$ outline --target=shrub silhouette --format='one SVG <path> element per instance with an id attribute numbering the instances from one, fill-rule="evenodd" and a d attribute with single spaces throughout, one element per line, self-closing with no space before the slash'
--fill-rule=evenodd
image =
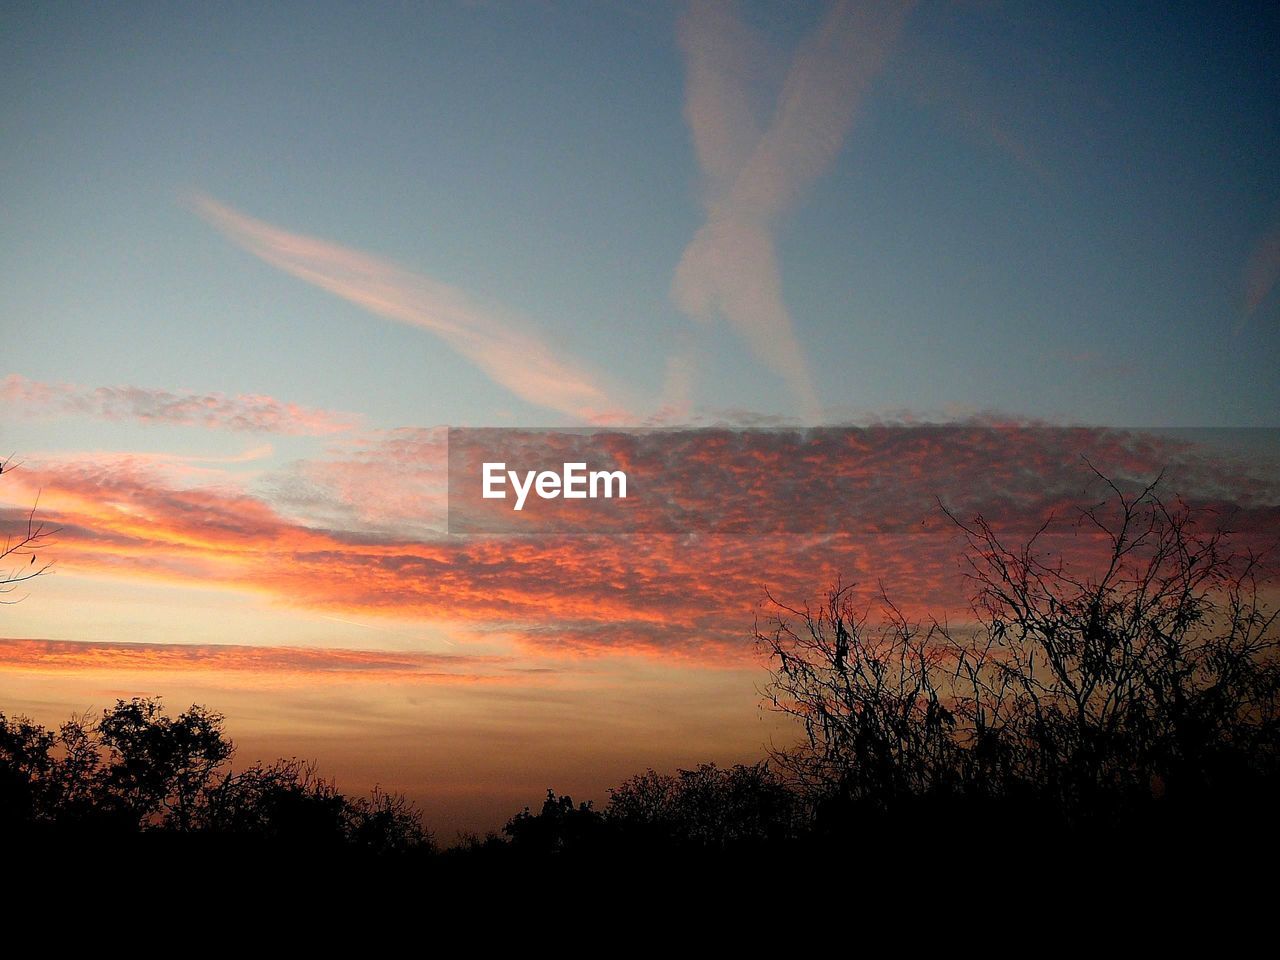
<path id="1" fill-rule="evenodd" d="M 290 759 L 277 761 L 269 765 L 258 764 L 220 779 L 206 794 L 200 812 L 198 827 L 215 833 L 297 843 L 305 842 L 321 846 L 338 846 L 346 837 L 347 801 L 331 782 L 317 775 L 314 765 Z"/>
<path id="2" fill-rule="evenodd" d="M 171 719 L 158 699 L 119 700 L 96 721 L 74 717 L 54 733 L 26 719 L 0 717 L 0 823 L 10 830 L 75 832 L 80 835 L 156 834 L 213 834 L 266 843 L 359 850 L 377 854 L 400 854 L 431 849 L 432 842 L 416 810 L 402 797 L 375 789 L 369 797 L 349 799 L 332 782 L 317 776 L 314 766 L 290 759 L 233 772 L 229 767 L 235 745 L 224 735 L 222 715 L 197 705 Z"/>
<path id="3" fill-rule="evenodd" d="M 542 808 L 535 816 L 528 807 L 508 821 L 502 830 L 510 839 L 512 849 L 519 853 L 534 856 L 593 852 L 603 843 L 604 819 L 590 801 L 574 806 L 571 796 L 557 796 L 554 790 L 548 789 Z"/>
<path id="4" fill-rule="evenodd" d="M 572 799 L 549 789 L 539 814 L 526 808 L 503 827 L 514 851 L 538 856 L 610 852 L 647 853 L 727 849 L 787 841 L 796 835 L 799 825 L 797 798 L 765 763 L 721 768 L 711 763 L 665 775 L 651 770 L 630 778 L 611 790 L 608 805 L 600 812 L 589 802 L 574 805 Z"/>
<path id="5" fill-rule="evenodd" d="M 710 762 L 691 770 L 678 770 L 674 776 L 651 771 L 632 777 L 611 791 L 605 819 L 615 832 L 641 842 L 685 848 L 723 848 L 785 841 L 794 837 L 800 824 L 796 797 L 767 764 L 737 765 L 723 770 Z"/>
<path id="6" fill-rule="evenodd" d="M 1230 552 L 1225 533 L 1201 533 L 1186 508 L 1165 505 L 1152 485 L 1129 495 L 1104 478 L 1110 499 L 1077 517 L 1078 528 L 1104 546 L 1102 561 L 1083 571 L 1042 552 L 1039 534 L 1017 548 L 1007 547 L 986 520 L 955 521 L 969 542 L 964 561 L 974 586 L 975 632 L 956 631 L 941 622 L 911 622 L 886 597 L 878 623 L 853 608 L 848 587 L 836 586 L 817 609 L 778 604 L 770 629 L 756 634 L 772 661 L 767 701 L 799 720 L 806 736 L 797 748 L 776 752 L 774 759 L 808 798 L 823 828 L 838 831 L 861 816 L 910 814 L 925 805 L 1024 813 L 1044 829 L 1133 825 L 1162 800 L 1161 813 L 1194 817 L 1208 805 L 1260 800 L 1275 793 L 1280 753 L 1276 616 L 1261 601 L 1262 566 L 1256 556 Z"/>

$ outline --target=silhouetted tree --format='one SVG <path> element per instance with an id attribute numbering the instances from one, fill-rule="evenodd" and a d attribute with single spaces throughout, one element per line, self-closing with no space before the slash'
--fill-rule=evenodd
<path id="1" fill-rule="evenodd" d="M 293 759 L 254 765 L 237 773 L 228 767 L 235 747 L 224 735 L 222 715 L 196 705 L 176 717 L 168 717 L 158 699 L 119 700 L 96 721 L 74 717 L 54 733 L 26 719 L 0 717 L 0 829 L 64 829 L 109 833 L 146 831 L 178 835 L 213 834 L 301 849 L 350 849 L 381 855 L 430 851 L 433 843 L 417 811 L 404 797 L 375 788 L 370 797 L 351 799 L 339 792 L 333 782 L 317 775 L 314 766 Z"/>
<path id="2" fill-rule="evenodd" d="M 778 664 L 765 691 L 773 707 L 800 720 L 807 740 L 802 747 L 777 753 L 773 759 L 794 777 L 803 791 L 825 801 L 834 799 L 882 812 L 907 799 L 946 792 L 953 787 L 956 715 L 947 703 L 942 664 L 945 654 L 936 625 L 925 628 L 909 622 L 886 601 L 884 621 L 873 625 L 853 608 L 849 595 L 852 587 L 836 585 L 819 608 L 792 608 L 779 603 L 773 633 L 758 635 Z M 786 615 L 798 617 L 798 629 Z"/>
<path id="3" fill-rule="evenodd" d="M 157 821 L 185 831 L 192 826 L 193 809 L 220 767 L 230 759 L 234 748 L 223 732 L 224 717 L 196 704 L 173 720 L 165 715 L 160 700 L 137 698 L 119 702 L 106 712 L 96 726 L 97 740 L 107 751 L 101 770 L 106 792 L 139 826 Z"/>
<path id="4" fill-rule="evenodd" d="M 796 797 L 765 763 L 720 768 L 711 762 L 690 770 L 680 769 L 674 775 L 659 774 L 652 770 L 631 778 L 611 790 L 605 816 L 611 830 L 622 840 L 687 847 L 720 848 L 788 840 L 796 834 L 799 823 Z"/>
<path id="5" fill-rule="evenodd" d="M 54 739 L 53 735 L 43 728 L 22 717 L 11 720 L 0 713 L 0 823 L 9 826 L 22 826 L 37 822 L 57 801 L 49 795 L 53 778 L 49 775 L 55 761 L 51 755 Z"/>
<path id="6" fill-rule="evenodd" d="M 1186 506 L 1169 506 L 1158 497 L 1155 483 L 1131 496 L 1103 477 L 1110 496 L 1101 506 L 1080 512 L 1078 527 L 1102 542 L 1104 557 L 1089 570 L 1074 569 L 1037 551 L 1036 537 L 1017 549 L 1008 548 L 981 517 L 959 525 L 968 538 L 967 569 L 976 586 L 975 609 L 983 630 L 983 646 L 953 644 L 969 694 L 959 704 L 973 748 L 994 739 L 1002 744 L 1000 763 L 1005 779 L 1031 783 L 1065 811 L 1103 812 L 1114 805 L 1159 796 L 1185 801 L 1238 790 L 1246 779 L 1276 776 L 1280 729 L 1276 612 L 1266 609 L 1260 587 L 1265 575 L 1258 556 L 1232 551 L 1227 533 L 1201 530 Z M 988 758 L 975 748 L 964 755 Z M 985 780 L 1000 780 L 979 767 Z"/>
<path id="7" fill-rule="evenodd" d="M 86 716 L 72 717 L 55 733 L 20 716 L 11 720 L 0 714 L 0 824 L 11 827 L 36 825 L 105 824 L 117 818 L 119 805 L 106 796 L 101 768 L 101 755 L 92 724 Z"/>
<path id="8" fill-rule="evenodd" d="M 403 795 L 387 793 L 376 786 L 369 796 L 358 798 L 348 803 L 346 811 L 346 837 L 348 842 L 360 850 L 384 856 L 399 855 L 431 850 L 434 845 L 431 835 L 423 826 L 419 812 Z"/>
<path id="9" fill-rule="evenodd" d="M 557 854 L 577 853 L 596 849 L 601 841 L 604 829 L 604 819 L 589 801 L 575 806 L 570 796 L 558 796 L 550 788 L 540 811 L 536 816 L 528 807 L 508 821 L 502 831 L 508 836 L 514 850 L 520 853 L 538 856 Z"/>
<path id="10" fill-rule="evenodd" d="M 238 772 L 228 774 L 205 788 L 198 827 L 209 832 L 298 844 L 303 842 L 320 846 L 339 845 L 345 838 L 345 800 L 331 781 L 319 776 L 314 765 L 290 758 L 269 764 L 256 764 Z"/>
<path id="11" fill-rule="evenodd" d="M 837 585 L 819 608 L 779 606 L 771 630 L 756 633 L 774 664 L 765 695 L 776 708 L 798 718 L 806 735 L 800 746 L 775 756 L 821 811 L 893 813 L 927 801 L 1015 803 L 1070 823 L 1123 817 L 1159 798 L 1195 801 L 1274 789 L 1280 769 L 1276 616 L 1261 602 L 1259 558 L 1230 552 L 1223 532 L 1201 533 L 1186 507 L 1169 507 L 1156 495 L 1156 483 L 1129 495 L 1104 478 L 1110 496 L 1101 506 L 1081 512 L 1075 523 L 1103 547 L 1101 560 L 1085 570 L 1045 553 L 1040 542 L 1045 529 L 1017 548 L 1008 548 L 984 518 L 956 522 L 969 541 L 964 563 L 973 582 L 976 629 L 962 632 L 936 622 L 911 622 L 886 598 L 877 622 L 852 608 L 848 589 Z"/>

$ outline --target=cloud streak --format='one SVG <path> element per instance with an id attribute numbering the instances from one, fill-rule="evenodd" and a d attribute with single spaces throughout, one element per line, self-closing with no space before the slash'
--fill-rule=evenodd
<path id="1" fill-rule="evenodd" d="M 256 433 L 319 436 L 333 435 L 353 429 L 359 422 L 359 416 L 288 403 L 269 396 L 252 394 L 232 396 L 222 394 L 152 389 L 135 386 L 106 386 L 91 388 L 71 384 L 34 381 L 13 373 L 0 382 L 0 403 L 32 416 L 67 414 L 89 416 L 110 421 L 132 421 Z"/>
<path id="2" fill-rule="evenodd" d="M 447 428 L 409 428 L 405 427 L 344 439 L 330 448 L 325 458 L 300 461 L 269 478 L 274 502 L 304 522 L 329 528 L 370 530 L 403 536 L 426 536 L 443 532 L 447 521 Z"/>
<path id="3" fill-rule="evenodd" d="M 681 21 L 678 37 L 687 62 L 686 115 L 699 161 L 708 179 L 707 219 L 681 256 L 673 285 L 673 299 L 684 312 L 703 321 L 721 315 L 738 330 L 758 357 L 784 378 L 810 417 L 819 409 L 812 378 L 783 297 L 773 231 L 776 223 L 836 158 L 860 105 L 901 30 L 910 2 L 887 0 L 859 4 L 837 2 L 794 56 L 770 124 L 761 130 L 755 123 L 746 79 L 752 62 L 750 35 L 724 3 L 699 0 Z"/>
<path id="4" fill-rule="evenodd" d="M 1280 223 L 1274 223 L 1268 233 L 1257 242 L 1244 267 L 1244 314 L 1238 323 L 1235 333 L 1239 333 L 1247 322 L 1270 296 L 1280 280 Z"/>
<path id="5" fill-rule="evenodd" d="M 199 215 L 240 246 L 271 265 L 381 317 L 432 332 L 481 369 L 491 379 L 529 403 L 581 420 L 613 419 L 619 415 L 599 381 L 580 363 L 558 355 L 518 318 L 477 304 L 462 291 L 406 270 L 380 258 L 305 235 L 294 233 L 248 216 L 209 197 L 197 194 L 191 202 Z"/>
<path id="6" fill-rule="evenodd" d="M 73 641 L 0 637 L 0 668 L 43 672 L 94 671 L 202 671 L 268 674 L 275 676 L 301 676 L 315 680 L 386 682 L 480 682 L 528 676 L 529 670 L 517 670 L 507 657 L 330 648 L 323 649 L 282 646 Z"/>

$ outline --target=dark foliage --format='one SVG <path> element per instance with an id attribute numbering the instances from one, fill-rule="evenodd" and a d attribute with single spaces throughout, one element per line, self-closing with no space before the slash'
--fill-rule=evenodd
<path id="1" fill-rule="evenodd" d="M 1213 829 L 1251 820 L 1275 798 L 1280 780 L 1280 667 L 1277 663 L 1276 615 L 1261 602 L 1261 562 L 1253 555 L 1231 553 L 1223 532 L 1201 533 L 1185 508 L 1168 507 L 1151 486 L 1128 496 L 1103 478 L 1110 499 L 1078 516 L 1077 532 L 1103 547 L 1102 562 L 1079 571 L 1039 548 L 1042 532 L 1018 548 L 1008 548 L 984 519 L 957 523 L 969 541 L 965 562 L 975 587 L 976 632 L 956 632 L 941 622 L 912 623 L 886 598 L 878 622 L 851 607 L 847 588 L 835 587 L 819 608 L 779 606 L 773 628 L 757 636 L 774 663 L 766 695 L 776 708 L 798 718 L 806 734 L 803 743 L 774 757 L 812 806 L 818 831 L 834 835 L 861 829 L 878 818 L 918 821 L 927 813 L 1033 824 L 1039 835 L 1140 828 L 1169 821 Z"/>
<path id="2" fill-rule="evenodd" d="M 674 775 L 662 775 L 651 770 L 631 778 L 612 790 L 606 816 L 616 831 L 649 844 L 687 848 L 720 849 L 743 845 L 757 845 L 787 841 L 795 837 L 802 826 L 797 798 L 766 763 L 721 768 L 705 763 L 693 770 L 680 770 Z"/>
<path id="3" fill-rule="evenodd" d="M 571 854 L 594 850 L 600 845 L 605 826 L 604 818 L 589 801 L 575 806 L 570 796 L 558 796 L 550 788 L 540 811 L 536 816 L 527 807 L 504 825 L 503 831 L 510 839 L 511 847 L 519 853 L 537 856 L 566 853 Z"/>
<path id="4" fill-rule="evenodd" d="M 370 797 L 348 798 L 306 764 L 291 759 L 232 772 L 233 743 L 224 736 L 222 716 L 197 705 L 171 719 L 157 699 L 120 700 L 95 722 L 86 717 L 71 719 L 54 733 L 23 718 L 9 719 L 0 713 L 0 828 L 12 834 L 114 838 L 129 834 L 215 835 L 247 842 L 393 854 L 430 850 L 431 840 L 414 808 L 402 797 L 375 790 Z"/>
<path id="5" fill-rule="evenodd" d="M 600 811 L 589 802 L 574 805 L 572 799 L 549 790 L 539 813 L 526 808 L 503 827 L 514 852 L 542 857 L 558 854 L 589 855 L 602 853 L 655 854 L 737 850 L 790 841 L 802 830 L 798 798 L 764 763 L 720 769 L 714 764 L 703 764 L 692 770 L 678 770 L 674 775 L 647 771 L 610 790 L 610 802 Z"/>

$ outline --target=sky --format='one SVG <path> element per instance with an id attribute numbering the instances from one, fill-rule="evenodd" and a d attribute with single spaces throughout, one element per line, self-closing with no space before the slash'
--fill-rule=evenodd
<path id="1" fill-rule="evenodd" d="M 440 830 L 489 828 L 551 786 L 603 799 L 604 787 L 646 767 L 755 759 L 788 730 L 758 707 L 762 667 L 749 643 L 766 585 L 798 597 L 842 575 L 895 585 L 915 608 L 964 605 L 947 532 L 926 549 L 894 532 L 859 537 L 454 539 L 443 532 L 445 427 L 980 423 L 1014 430 L 981 449 L 1006 465 L 998 491 L 973 466 L 974 434 L 882 437 L 850 473 L 878 509 L 915 520 L 921 475 L 960 500 L 976 489 L 1035 517 L 1086 486 L 1028 425 L 1073 425 L 1133 476 L 1177 462 L 1195 494 L 1273 524 L 1277 479 L 1237 442 L 1228 463 L 1162 440 L 1136 454 L 1105 428 L 1278 428 L 1280 418 L 1280 12 L 1273 4 L 1129 4 L 1094 7 L 973 2 L 777 3 L 7 4 L 0 16 L 0 453 L 18 466 L 0 478 L 0 518 L 17 524 L 32 505 L 62 532 L 46 554 L 56 565 L 0 616 L 0 709 L 50 720 L 144 692 L 223 709 L 245 759 L 308 754 L 358 789 L 377 780 L 410 793 Z"/>

